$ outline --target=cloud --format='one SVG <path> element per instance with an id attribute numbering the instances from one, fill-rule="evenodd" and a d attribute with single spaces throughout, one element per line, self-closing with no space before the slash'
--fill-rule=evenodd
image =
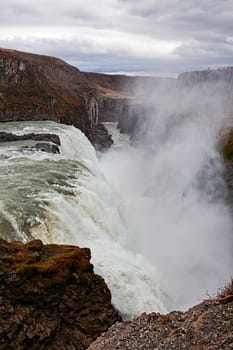
<path id="1" fill-rule="evenodd" d="M 1 5 L 0 19 L 1 23 L 0 34 L 0 46 L 58 56 L 76 64 L 82 61 L 82 69 L 87 70 L 91 67 L 95 71 L 115 71 L 143 71 L 157 74 L 166 72 L 173 75 L 185 69 L 199 69 L 208 66 L 229 65 L 231 60 L 233 44 L 232 37 L 233 4 L 232 0 L 208 0 L 201 2 L 194 0 L 185 1 L 177 0 L 145 0 L 141 2 L 136 2 L 132 0 L 87 0 L 47 1 L 23 0 L 19 3 L 14 0 L 10 0 Z"/>

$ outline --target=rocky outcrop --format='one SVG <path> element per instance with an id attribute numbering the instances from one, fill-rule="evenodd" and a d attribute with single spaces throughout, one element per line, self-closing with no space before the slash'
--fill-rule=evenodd
<path id="1" fill-rule="evenodd" d="M 27 140 L 40 141 L 44 141 L 51 142 L 57 145 L 61 145 L 60 139 L 58 135 L 54 134 L 48 134 L 42 133 L 38 134 L 32 133 L 20 135 L 17 135 L 12 133 L 4 132 L 0 132 L 0 142 L 4 142 L 21 141 Z"/>
<path id="2" fill-rule="evenodd" d="M 44 143 L 44 142 L 42 143 L 37 143 L 33 146 L 28 146 L 24 147 L 24 149 L 28 149 L 33 151 L 34 150 L 49 153 L 53 153 L 57 154 L 60 153 L 60 150 L 58 146 L 54 144 Z"/>
<path id="3" fill-rule="evenodd" d="M 233 281 L 228 288 L 218 297 L 212 300 L 207 300 L 185 312 L 174 311 L 166 315 L 161 315 L 157 313 L 148 314 L 143 314 L 135 320 L 129 322 L 117 323 L 111 327 L 108 331 L 96 340 L 88 349 L 91 350 L 109 350 L 117 349 L 121 350 L 130 349 L 202 349 L 222 349 L 229 350 L 233 348 Z"/>
<path id="4" fill-rule="evenodd" d="M 35 240 L 25 244 L 18 242 L 7 242 L 0 239 L 0 349 L 8 349 L 41 349 L 86 349 L 98 336 L 119 319 L 119 315 L 111 304 L 111 294 L 103 279 L 93 272 L 93 267 L 90 261 L 90 250 L 86 248 L 79 248 L 74 246 L 58 245 L 52 244 L 44 246 L 40 240 Z"/>
<path id="5" fill-rule="evenodd" d="M 50 153 L 60 153 L 60 150 L 58 146 L 62 145 L 61 144 L 59 136 L 54 134 L 45 134 L 43 133 L 39 134 L 29 133 L 31 134 L 18 135 L 11 133 L 4 132 L 0 132 L 0 143 L 3 142 L 27 141 L 31 140 L 34 141 L 47 141 L 45 142 L 41 142 L 33 144 L 35 145 L 25 146 L 21 147 L 22 150 L 33 150 L 45 152 Z"/>
<path id="6" fill-rule="evenodd" d="M 112 139 L 111 135 L 109 135 L 107 129 L 101 123 L 97 125 L 92 129 L 92 131 L 91 140 L 96 149 L 96 150 L 101 151 L 111 146 L 113 142 Z"/>

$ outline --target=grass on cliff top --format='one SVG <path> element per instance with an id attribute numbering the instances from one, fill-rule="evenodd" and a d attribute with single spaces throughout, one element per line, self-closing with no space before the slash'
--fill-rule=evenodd
<path id="1" fill-rule="evenodd" d="M 220 291 L 218 296 L 217 297 L 218 300 L 224 303 L 232 302 L 233 300 L 233 278 L 232 278 L 229 284 L 224 287 L 226 288 L 224 288 Z"/>

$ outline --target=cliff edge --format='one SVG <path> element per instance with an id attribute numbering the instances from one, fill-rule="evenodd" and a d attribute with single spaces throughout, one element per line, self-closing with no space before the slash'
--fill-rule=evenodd
<path id="1" fill-rule="evenodd" d="M 90 249 L 72 246 L 51 244 L 44 246 L 40 240 L 35 240 L 25 244 L 18 242 L 10 242 L 0 240 L 0 349 L 41 349 L 85 349 L 104 331 L 115 322 L 120 319 L 118 314 L 111 304 L 111 294 L 103 279 L 93 272 L 93 266 L 90 262 Z"/>

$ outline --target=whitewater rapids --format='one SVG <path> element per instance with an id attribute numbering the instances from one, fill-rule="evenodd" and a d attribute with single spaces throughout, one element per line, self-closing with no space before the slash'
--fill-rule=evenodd
<path id="1" fill-rule="evenodd" d="M 114 138 L 114 145 L 106 153 L 97 155 L 92 145 L 81 131 L 71 126 L 58 124 L 53 122 L 22 122 L 1 124 L 0 130 L 17 134 L 38 133 L 56 133 L 61 139 L 60 154 L 50 154 L 25 148 L 26 141 L 0 143 L 0 234 L 7 240 L 20 240 L 24 242 L 34 238 L 39 238 L 45 243 L 71 244 L 90 248 L 95 272 L 104 277 L 112 293 L 112 302 L 126 320 L 145 312 L 164 312 L 176 309 L 186 309 L 210 295 L 214 295 L 220 287 L 224 286 L 232 276 L 233 257 L 232 252 L 232 238 L 233 226 L 231 212 L 225 202 L 223 196 L 225 189 L 222 179 L 222 162 L 216 146 L 220 126 L 219 118 L 192 117 L 179 119 L 172 114 L 158 114 L 148 124 L 141 142 L 132 145 L 126 135 L 120 134 L 114 123 L 105 124 Z"/>
<path id="2" fill-rule="evenodd" d="M 25 148 L 25 142 L 18 141 L 0 144 L 0 233 L 3 238 L 9 240 L 20 240 L 24 242 L 34 238 L 40 239 L 45 243 L 72 244 L 91 248 L 92 260 L 96 272 L 104 277 L 112 293 L 112 301 L 115 306 L 125 318 L 130 318 L 143 312 L 157 311 L 162 313 L 166 311 L 166 298 L 162 290 L 162 281 L 160 273 L 143 256 L 134 252 L 129 247 L 129 232 L 120 213 L 119 203 L 104 176 L 94 149 L 83 133 L 72 126 L 63 125 L 52 122 L 17 122 L 0 124 L 1 131 L 10 132 L 18 135 L 30 133 L 54 133 L 60 136 L 61 142 L 61 154 L 50 154 Z"/>

